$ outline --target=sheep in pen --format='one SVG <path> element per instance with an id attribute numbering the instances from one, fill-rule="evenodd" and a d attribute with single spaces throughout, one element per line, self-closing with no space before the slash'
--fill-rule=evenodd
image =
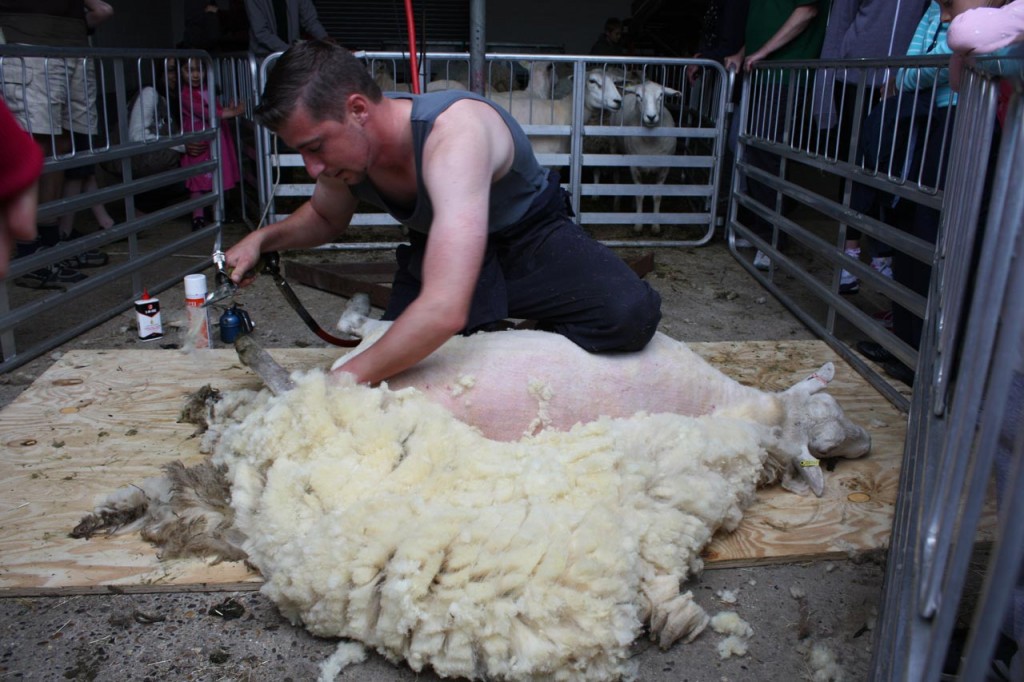
<path id="1" fill-rule="evenodd" d="M 190 408 L 208 427 L 203 440 L 211 459 L 194 467 L 170 464 L 163 475 L 119 490 L 100 503 L 73 532 L 82 538 L 105 529 L 138 529 L 168 557 L 194 555 L 248 560 L 266 579 L 262 589 L 288 618 L 319 636 L 344 638 L 336 655 L 323 666 L 326 680 L 369 648 L 418 670 L 431 666 L 439 675 L 483 679 L 618 680 L 636 676 L 630 646 L 645 631 L 663 647 L 695 638 L 710 618 L 681 585 L 703 567 L 700 553 L 718 529 L 735 529 L 758 486 L 780 481 L 794 491 L 822 493 L 825 483 L 818 457 L 862 457 L 870 448 L 868 433 L 850 421 L 824 388 L 835 372 L 829 363 L 784 392 L 770 393 L 741 385 L 712 367 L 683 344 L 659 333 L 644 352 L 592 356 L 557 334 L 516 329 L 455 338 L 424 362 L 378 388 L 331 380 L 322 369 L 288 375 L 246 335 L 239 343 L 240 356 L 271 388 L 257 391 L 205 392 Z M 373 343 L 390 324 L 369 319 L 365 300 L 342 316 L 341 330 L 363 337 L 354 354 Z"/>

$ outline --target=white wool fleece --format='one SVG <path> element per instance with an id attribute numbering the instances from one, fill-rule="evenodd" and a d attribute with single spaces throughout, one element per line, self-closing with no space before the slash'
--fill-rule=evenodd
<path id="1" fill-rule="evenodd" d="M 238 525 L 249 539 L 244 549 L 266 579 L 264 591 L 288 617 L 317 635 L 355 639 L 418 670 L 430 665 L 442 676 L 608 680 L 635 677 L 636 663 L 629 660 L 629 644 L 639 635 L 646 606 L 642 587 L 653 575 L 682 579 L 702 566 L 698 555 L 718 527 L 733 528 L 752 499 L 763 461 L 764 427 L 724 417 L 685 417 L 665 414 L 601 420 L 563 432 L 547 432 L 512 443 L 489 441 L 411 388 L 403 391 L 328 383 L 322 371 L 294 375 L 298 388 L 278 397 L 263 395 L 241 423 L 222 425 L 215 460 L 229 465 Z"/>

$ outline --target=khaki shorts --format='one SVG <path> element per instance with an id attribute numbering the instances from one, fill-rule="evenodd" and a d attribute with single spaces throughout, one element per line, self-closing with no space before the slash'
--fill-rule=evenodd
<path id="1" fill-rule="evenodd" d="M 95 67 L 91 59 L 25 57 L 2 57 L 3 95 L 8 107 L 25 129 L 33 134 L 59 135 L 64 130 L 87 134 L 97 134 L 97 124 Z"/>

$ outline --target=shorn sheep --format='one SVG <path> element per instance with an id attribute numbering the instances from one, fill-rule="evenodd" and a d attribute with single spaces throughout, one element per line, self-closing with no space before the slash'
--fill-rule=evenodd
<path id="1" fill-rule="evenodd" d="M 675 123 L 665 109 L 664 102 L 665 95 L 681 95 L 679 91 L 650 80 L 623 88 L 624 100 L 621 117 L 623 126 L 639 126 L 645 130 L 639 135 L 623 135 L 618 142 L 624 154 L 632 156 L 670 156 L 676 153 L 677 137 L 657 134 L 658 129 L 675 127 Z M 634 184 L 664 184 L 669 172 L 669 167 L 656 165 L 630 165 L 630 172 Z M 661 195 L 654 192 L 652 196 L 654 213 L 660 213 Z M 643 211 L 644 194 L 636 196 L 636 212 L 640 215 Z M 661 226 L 657 223 L 650 225 L 653 234 L 660 234 Z M 634 226 L 634 232 L 641 233 L 643 225 L 638 218 Z"/>
<path id="2" fill-rule="evenodd" d="M 393 76 L 396 67 L 380 60 L 373 65 L 372 72 L 375 81 L 383 92 L 399 92 L 408 93 L 412 91 L 408 83 L 396 83 Z M 463 90 L 467 89 L 464 83 L 460 81 L 446 78 L 437 78 L 427 83 L 425 87 L 425 92 L 432 92 L 455 89 Z"/>
<path id="3" fill-rule="evenodd" d="M 550 62 L 534 62 L 530 67 L 531 76 L 526 90 L 491 95 L 491 99 L 509 111 L 520 124 L 526 126 L 573 126 L 573 112 L 574 96 L 572 92 L 566 98 L 550 99 L 555 90 L 554 72 Z M 616 111 L 622 106 L 622 97 L 612 78 L 600 68 L 587 71 L 584 89 L 584 121 L 590 120 L 599 110 Z M 570 150 L 570 139 L 568 135 L 550 135 L 529 133 L 531 144 L 536 154 L 568 154 Z M 541 158 L 542 164 L 552 165 L 548 160 Z"/>
<path id="4" fill-rule="evenodd" d="M 368 647 L 419 670 L 430 666 L 440 675 L 484 679 L 618 680 L 636 675 L 629 646 L 646 629 L 662 647 L 698 636 L 710 619 L 681 583 L 702 568 L 700 553 L 717 529 L 735 529 L 757 486 L 783 478 L 820 492 L 823 481 L 816 456 L 860 456 L 868 451 L 869 439 L 822 389 L 833 374 L 829 364 L 779 395 L 741 387 L 672 339 L 660 335 L 636 357 L 588 354 L 558 335 L 533 331 L 509 331 L 454 338 L 415 371 L 376 388 L 331 379 L 320 369 L 287 377 L 259 348 L 239 350 L 244 360 L 267 377 L 274 390 L 231 392 L 203 404 L 209 461 L 191 468 L 171 464 L 165 475 L 117 491 L 74 531 L 79 537 L 137 520 L 147 538 L 163 543 L 162 556 L 221 553 L 204 535 L 219 534 L 218 543 L 242 551 L 265 578 L 263 590 L 288 618 L 320 636 L 345 638 L 322 671 L 325 680 Z M 388 325 L 365 318 L 365 302 L 344 316 L 342 330 L 366 334 L 360 349 L 372 343 Z M 573 416 L 562 413 L 567 392 L 592 399 Z M 495 440 L 484 435 L 513 412 L 516 427 L 498 426 L 494 436 L 530 433 L 516 440 Z M 657 410 L 630 412 L 652 390 L 663 399 Z M 487 417 L 473 424 L 460 420 L 448 408 L 466 418 Z"/>

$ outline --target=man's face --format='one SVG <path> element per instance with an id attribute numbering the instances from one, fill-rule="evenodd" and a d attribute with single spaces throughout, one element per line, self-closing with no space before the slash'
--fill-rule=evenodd
<path id="1" fill-rule="evenodd" d="M 277 132 L 284 142 L 298 150 L 302 157 L 307 171 L 312 178 L 317 179 L 322 175 L 339 179 L 349 185 L 357 184 L 365 180 L 370 159 L 370 141 L 360 120 L 349 111 L 341 122 L 334 119 L 315 120 L 309 113 L 304 105 L 300 103 Z"/>

